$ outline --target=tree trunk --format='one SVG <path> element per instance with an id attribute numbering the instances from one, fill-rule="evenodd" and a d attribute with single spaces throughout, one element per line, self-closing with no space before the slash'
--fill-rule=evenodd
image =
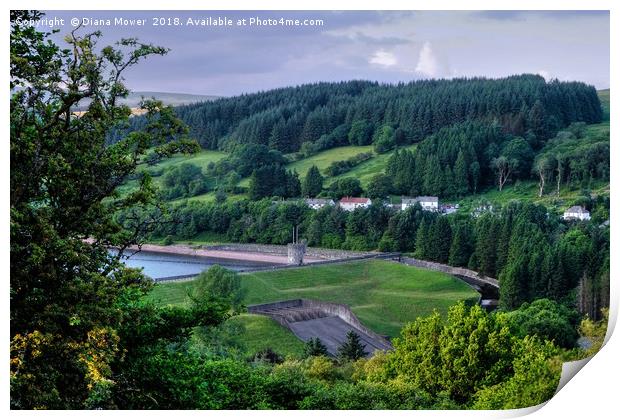
<path id="1" fill-rule="evenodd" d="M 563 173 L 562 170 L 562 166 L 560 162 L 558 162 L 557 173 L 558 173 L 557 178 L 557 185 L 556 194 L 559 198 L 560 194 L 560 189 L 561 181 Z"/>
<path id="2" fill-rule="evenodd" d="M 539 171 L 539 176 L 540 180 L 539 185 L 539 192 L 538 196 L 541 197 L 543 196 L 545 183 L 545 178 L 544 173 L 543 171 Z"/>

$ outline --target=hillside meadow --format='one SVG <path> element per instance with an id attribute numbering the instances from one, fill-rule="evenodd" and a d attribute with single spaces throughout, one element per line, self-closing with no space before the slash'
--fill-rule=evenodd
<path id="1" fill-rule="evenodd" d="M 459 301 L 475 303 L 480 295 L 463 282 L 445 274 L 380 260 L 368 260 L 345 263 L 241 274 L 242 286 L 246 289 L 245 304 L 250 305 L 299 298 L 306 298 L 348 304 L 364 325 L 383 335 L 398 336 L 402 327 L 408 322 L 437 310 L 441 313 L 446 313 L 448 307 Z M 243 348 L 254 350 L 261 346 L 282 349 L 290 347 L 290 333 L 274 322 L 259 319 L 263 316 L 245 314 L 231 318 L 230 322 L 241 322 L 246 330 L 243 336 L 234 338 L 242 343 Z M 188 291 L 193 287 L 193 282 L 157 284 L 149 298 L 164 305 L 188 305 Z"/>

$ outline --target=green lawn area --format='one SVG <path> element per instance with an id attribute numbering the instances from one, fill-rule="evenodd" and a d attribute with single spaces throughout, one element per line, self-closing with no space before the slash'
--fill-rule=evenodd
<path id="1" fill-rule="evenodd" d="M 347 146 L 343 147 L 338 147 L 320 152 L 315 155 L 297 161 L 287 165 L 288 170 L 295 170 L 303 180 L 311 166 L 316 165 L 322 174 L 325 176 L 324 170 L 332 163 L 336 161 L 342 161 L 361 153 L 373 152 L 373 146 Z"/>
<path id="2" fill-rule="evenodd" d="M 176 204 L 181 203 L 185 201 L 189 202 L 192 201 L 199 201 L 204 203 L 208 203 L 215 202 L 216 197 L 215 196 L 215 191 L 210 192 L 206 193 L 187 198 L 183 198 L 169 201 L 169 203 Z M 248 198 L 246 194 L 226 194 L 227 198 L 227 201 L 233 202 Z"/>
<path id="3" fill-rule="evenodd" d="M 364 162 L 347 172 L 332 178 L 326 179 L 326 185 L 336 180 L 347 177 L 352 177 L 360 180 L 362 187 L 366 188 L 371 178 L 375 175 L 384 171 L 387 165 L 387 163 L 390 157 L 394 152 L 390 152 L 388 153 L 380 154 Z M 399 150 L 408 150 L 410 151 L 415 149 L 416 145 L 410 145 Z"/>
<path id="4" fill-rule="evenodd" d="M 224 152 L 211 150 L 202 150 L 197 153 L 190 155 L 179 155 L 166 159 L 159 163 L 148 168 L 151 170 L 156 171 L 163 169 L 164 170 L 182 163 L 190 163 L 200 167 L 205 172 L 208 164 L 212 162 L 214 163 L 226 157 L 228 154 Z"/>
<path id="5" fill-rule="evenodd" d="M 342 161 L 361 153 L 373 152 L 373 146 L 345 146 L 331 149 L 320 152 L 315 155 L 290 163 L 286 167 L 287 169 L 297 171 L 301 181 L 306 175 L 308 170 L 315 164 L 318 168 L 324 177 L 325 175 L 324 170 L 332 163 L 336 161 Z M 238 185 L 241 187 L 248 187 L 250 178 L 246 177 L 240 181 Z"/>
<path id="6" fill-rule="evenodd" d="M 282 356 L 290 355 L 298 358 L 302 357 L 304 349 L 304 343 L 300 340 L 289 330 L 281 326 L 275 321 L 267 316 L 245 313 L 233 317 L 226 321 L 228 323 L 236 323 L 242 326 L 244 333 L 237 335 L 228 337 L 229 342 L 233 343 L 245 356 L 251 356 L 264 349 L 269 347 Z"/>
<path id="7" fill-rule="evenodd" d="M 229 154 L 220 151 L 206 150 L 202 150 L 194 154 L 188 155 L 180 154 L 163 160 L 155 165 L 149 166 L 142 164 L 138 166 L 137 171 L 147 171 L 153 176 L 153 180 L 155 184 L 161 187 L 161 176 L 166 169 L 173 167 L 182 163 L 190 163 L 199 166 L 205 172 L 209 163 L 219 161 Z M 129 180 L 117 189 L 121 195 L 128 193 L 132 190 L 137 188 L 138 184 L 136 180 Z M 199 196 L 193 197 L 191 199 L 214 200 L 214 193 L 210 193 Z"/>
<path id="8" fill-rule="evenodd" d="M 404 324 L 431 313 L 435 308 L 444 314 L 448 307 L 460 300 L 477 301 L 479 295 L 465 283 L 445 274 L 380 260 L 367 260 L 346 263 L 264 272 L 242 274 L 242 283 L 247 289 L 245 304 L 256 304 L 296 298 L 307 298 L 347 304 L 365 325 L 379 333 L 397 337 Z M 160 284 L 156 286 L 151 297 L 164 304 L 185 304 L 187 300 L 187 290 L 192 287 L 192 282 Z M 247 334 L 254 334 L 248 329 Z"/>

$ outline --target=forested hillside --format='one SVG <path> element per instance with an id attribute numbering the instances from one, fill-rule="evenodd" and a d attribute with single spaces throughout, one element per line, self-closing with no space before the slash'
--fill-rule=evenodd
<path id="1" fill-rule="evenodd" d="M 316 164 L 326 186 L 313 193 L 338 198 L 338 194 L 358 194 L 363 192 L 377 196 L 429 194 L 455 200 L 495 186 L 500 190 L 518 180 L 540 182 L 539 197 L 555 183 L 557 191 L 563 183 L 596 179 L 608 180 L 608 133 L 593 133 L 585 128 L 602 121 L 605 114 L 595 88 L 578 82 L 547 82 L 540 76 L 522 75 L 498 79 L 483 78 L 419 81 L 390 85 L 359 81 L 312 84 L 245 95 L 175 108 L 177 115 L 188 124 L 191 133 L 205 149 L 226 151 L 228 156 L 204 168 L 204 188 L 189 188 L 177 185 L 168 185 L 177 192 L 165 192 L 167 198 L 201 196 L 247 193 L 253 199 L 272 196 L 291 197 L 308 194 L 300 186 L 309 168 Z M 140 129 L 145 122 L 145 118 L 133 118 L 130 129 Z M 162 175 L 159 171 L 149 170 L 154 176 Z M 361 150 L 355 155 L 344 151 Z"/>
<path id="2" fill-rule="evenodd" d="M 546 82 L 541 76 L 522 75 L 500 79 L 479 78 L 446 80 L 426 80 L 394 85 L 385 85 L 373 82 L 358 81 L 312 84 L 257 93 L 177 108 L 177 115 L 190 126 L 193 135 L 205 149 L 229 149 L 238 144 L 262 144 L 285 153 L 299 151 L 304 143 L 309 143 L 319 150 L 346 144 L 370 144 L 387 125 L 398 132 L 393 137 L 395 142 L 407 144 L 419 141 L 446 126 L 468 120 L 498 121 L 507 132 L 521 136 L 529 130 L 541 141 L 559 129 L 575 121 L 590 123 L 600 122 L 602 114 L 595 89 L 582 83 Z"/>

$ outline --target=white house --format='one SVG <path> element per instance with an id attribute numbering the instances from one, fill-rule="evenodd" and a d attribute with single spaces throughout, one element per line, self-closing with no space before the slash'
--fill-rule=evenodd
<path id="1" fill-rule="evenodd" d="M 413 206 L 418 202 L 424 211 L 431 211 L 435 212 L 439 210 L 439 201 L 438 197 L 428 196 L 419 196 L 415 198 L 403 197 L 401 201 L 401 209 L 405 210 L 409 207 Z"/>
<path id="2" fill-rule="evenodd" d="M 339 204 L 342 209 L 346 211 L 352 211 L 358 208 L 364 208 L 369 207 L 372 203 L 369 198 L 357 197 L 345 197 L 340 200 Z"/>
<path id="3" fill-rule="evenodd" d="M 304 200 L 307 205 L 311 208 L 315 210 L 317 210 L 329 205 L 330 206 L 336 205 L 335 204 L 334 200 L 330 199 L 323 199 L 317 198 L 311 199 L 309 198 Z"/>
<path id="4" fill-rule="evenodd" d="M 563 215 L 564 220 L 590 220 L 590 212 L 581 206 L 572 206 L 565 211 Z"/>

